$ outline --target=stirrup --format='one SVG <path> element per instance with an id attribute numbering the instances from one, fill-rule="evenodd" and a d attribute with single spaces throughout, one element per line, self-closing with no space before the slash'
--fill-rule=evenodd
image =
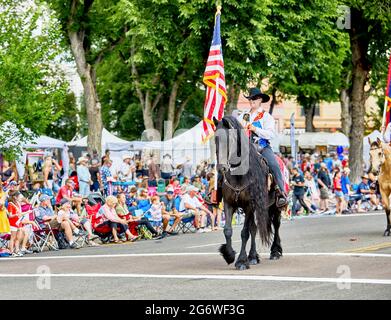
<path id="1" fill-rule="evenodd" d="M 283 196 L 281 196 L 277 198 L 276 203 L 277 208 L 281 208 L 286 206 L 288 203 L 287 199 Z"/>

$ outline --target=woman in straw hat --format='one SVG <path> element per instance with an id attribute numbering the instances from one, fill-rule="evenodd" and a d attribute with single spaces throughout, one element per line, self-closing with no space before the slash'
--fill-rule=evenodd
<path id="1" fill-rule="evenodd" d="M 86 197 L 89 195 L 90 191 L 90 186 L 92 182 L 91 179 L 91 175 L 88 167 L 87 166 L 88 161 L 86 157 L 81 157 L 78 159 L 77 166 L 77 173 L 79 184 L 79 192 L 82 197 Z"/>

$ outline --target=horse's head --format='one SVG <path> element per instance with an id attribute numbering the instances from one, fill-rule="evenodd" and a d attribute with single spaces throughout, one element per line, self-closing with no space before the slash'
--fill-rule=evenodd
<path id="1" fill-rule="evenodd" d="M 213 117 L 213 119 L 216 130 L 215 134 L 217 165 L 217 170 L 227 170 L 241 166 L 244 162 L 243 156 L 248 158 L 248 139 L 243 128 L 237 119 L 232 116 L 226 116 L 220 121 Z"/>
<path id="2" fill-rule="evenodd" d="M 385 156 L 381 141 L 378 137 L 376 141 L 371 142 L 369 138 L 368 139 L 370 146 L 370 152 L 369 150 L 370 158 L 370 163 L 369 172 L 371 172 L 376 175 L 379 173 L 381 167 L 385 161 Z"/>

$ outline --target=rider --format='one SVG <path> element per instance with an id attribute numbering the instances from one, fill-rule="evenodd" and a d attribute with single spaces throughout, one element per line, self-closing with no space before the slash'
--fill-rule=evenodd
<path id="1" fill-rule="evenodd" d="M 269 96 L 263 93 L 257 88 L 251 88 L 248 96 L 244 97 L 249 100 L 250 108 L 239 115 L 238 119 L 244 128 L 248 130 L 248 134 L 251 142 L 256 143 L 258 150 L 267 161 L 274 178 L 276 179 L 277 184 L 276 188 L 277 192 L 277 207 L 280 208 L 287 205 L 287 199 L 284 190 L 284 183 L 281 171 L 279 165 L 270 145 L 270 141 L 275 135 L 275 121 L 273 117 L 261 107 L 261 104 L 270 100 Z"/>

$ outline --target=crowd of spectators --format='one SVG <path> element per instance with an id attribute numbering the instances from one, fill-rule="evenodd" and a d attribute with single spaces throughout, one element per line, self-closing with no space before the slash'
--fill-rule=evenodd
<path id="1" fill-rule="evenodd" d="M 121 164 L 115 168 L 107 150 L 103 158 L 98 158 L 96 154 L 83 156 L 75 160 L 71 154 L 69 177 L 63 180 L 64 173 L 60 163 L 50 154 L 46 155 L 41 164 L 43 181 L 27 181 L 18 177 L 15 165 L 3 160 L 0 183 L 0 245 L 6 246 L 9 253 L 15 256 L 21 256 L 32 252 L 34 233 L 49 227 L 60 232 L 69 248 L 81 248 L 76 239 L 83 235 L 88 245 L 95 246 L 100 245 L 98 238 L 103 242 L 108 241 L 119 243 L 126 241 L 133 242 L 144 236 L 140 230 L 146 230 L 155 240 L 177 235 L 183 221 L 190 219 L 191 224 L 198 233 L 220 230 L 223 221 L 222 204 L 212 203 L 211 195 L 215 187 L 215 171 L 213 166 L 204 161 L 195 167 L 189 157 L 180 165 L 174 166 L 170 155 L 166 154 L 159 165 L 153 155 L 144 160 L 139 156 L 123 155 Z M 327 154 L 323 156 L 315 154 L 302 154 L 295 163 L 292 157 L 281 157 L 290 175 L 290 189 L 291 199 L 289 209 L 293 216 L 322 213 L 346 214 L 355 211 L 381 210 L 380 194 L 376 176 L 364 173 L 358 185 L 351 184 L 348 156 L 341 154 Z"/>
<path id="2" fill-rule="evenodd" d="M 292 193 L 291 210 L 292 216 L 303 214 L 322 213 L 348 214 L 354 212 L 366 212 L 370 210 L 382 210 L 381 199 L 377 177 L 371 173 L 362 175 L 360 184 L 351 184 L 349 177 L 350 172 L 348 155 L 335 153 L 329 153 L 324 156 L 313 153 L 312 155 L 308 154 L 300 154 L 297 164 L 292 157 L 284 157 L 284 162 L 290 172 Z"/>
<path id="3" fill-rule="evenodd" d="M 77 240 L 82 234 L 90 246 L 100 246 L 98 239 L 118 243 L 135 241 L 142 237 L 141 226 L 151 234 L 151 238 L 158 239 L 177 235 L 183 220 L 188 219 L 194 227 L 194 231 L 201 233 L 219 230 L 222 225 L 222 204 L 212 203 L 210 199 L 214 187 L 214 172 L 213 167 L 204 162 L 194 167 L 189 157 L 182 165 L 174 167 L 170 155 L 165 155 L 159 166 L 152 155 L 145 161 L 131 155 L 124 155 L 120 166 L 113 168 L 113 162 L 110 158 L 110 152 L 106 151 L 105 155 L 99 159 L 94 153 L 92 157 L 88 155 L 75 159 L 71 155 L 70 170 L 66 179 L 62 181 L 64 173 L 60 164 L 52 155 L 46 155 L 42 161 L 42 169 L 43 181 L 26 183 L 25 179 L 18 179 L 17 172 L 8 162 L 4 160 L 0 186 L 0 234 L 3 238 L 0 244 L 6 245 L 9 254 L 16 257 L 32 253 L 35 233 L 46 228 L 60 232 L 68 248 L 77 249 L 81 247 Z M 99 231 L 107 229 L 109 234 Z"/>

